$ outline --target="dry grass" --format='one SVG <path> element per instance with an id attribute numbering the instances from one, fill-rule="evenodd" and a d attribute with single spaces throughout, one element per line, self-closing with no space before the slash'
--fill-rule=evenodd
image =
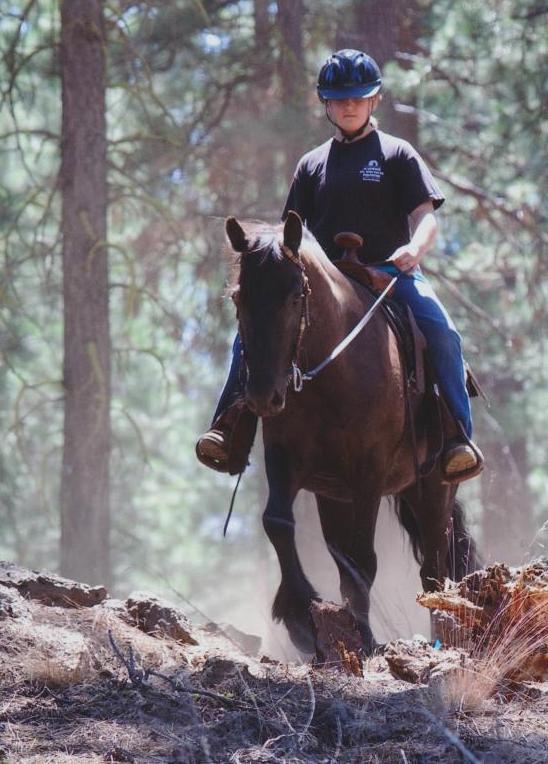
<path id="1" fill-rule="evenodd" d="M 30 764 L 131 761 L 135 764 L 247 764 L 251 762 L 289 762 L 296 764 L 335 762 L 343 764 L 440 762 L 487 761 L 500 764 L 541 762 L 542 739 L 548 732 L 547 697 L 534 703 L 518 695 L 501 706 L 501 699 L 482 688 L 507 662 L 505 650 L 519 642 L 521 631 L 518 627 L 508 635 L 506 648 L 502 633 L 493 634 L 492 650 L 477 657 L 478 674 L 470 673 L 468 664 L 449 677 L 443 677 L 429 688 L 413 686 L 391 678 L 381 655 L 366 661 L 364 678 L 343 676 L 334 669 L 319 670 L 305 665 L 265 663 L 236 654 L 232 645 L 221 637 L 199 632 L 199 646 L 187 647 L 141 633 L 107 608 L 71 611 L 32 604 L 32 620 L 6 619 L 0 625 L 0 727 L 9 763 Z M 114 653 L 108 637 L 109 630 L 124 656 L 132 649 L 139 681 L 132 681 L 122 661 Z M 535 617 L 535 607 L 527 607 L 528 621 L 520 617 L 527 627 Z M 164 677 L 146 674 L 151 669 Z M 523 650 L 533 649 L 525 642 Z"/>
<path id="2" fill-rule="evenodd" d="M 494 697 L 505 698 L 512 696 L 526 703 L 539 690 L 523 683 L 542 683 L 548 676 L 548 591 L 544 583 L 538 585 L 538 568 L 534 563 L 521 572 L 513 583 L 504 585 L 499 603 L 490 609 L 491 617 L 488 621 L 481 600 L 471 607 L 454 608 L 456 601 L 463 598 L 450 593 L 448 610 L 458 613 L 467 641 L 471 632 L 477 635 L 470 653 L 470 662 L 446 674 L 433 684 L 432 691 L 438 707 L 450 711 L 469 714 L 479 713 L 487 700 Z M 443 606 L 443 592 L 437 604 Z"/>
<path id="3" fill-rule="evenodd" d="M 83 650 L 78 659 L 76 665 L 66 665 L 59 660 L 37 655 L 31 655 L 26 663 L 24 674 L 29 681 L 43 684 L 47 688 L 55 689 L 77 684 L 85 684 L 94 680 L 98 672 L 92 668 L 89 654 Z"/>

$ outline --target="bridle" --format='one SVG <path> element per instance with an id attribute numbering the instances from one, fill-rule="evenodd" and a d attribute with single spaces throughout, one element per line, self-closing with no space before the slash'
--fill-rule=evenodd
<path id="1" fill-rule="evenodd" d="M 311 289 L 302 259 L 284 244 L 279 244 L 283 255 L 297 266 L 302 272 L 303 280 L 301 318 L 292 359 L 291 368 L 288 375 L 288 383 L 292 381 L 294 392 L 302 392 L 304 382 L 313 380 L 317 375 L 341 354 L 346 348 L 365 327 L 384 300 L 400 276 L 402 272 L 393 277 L 372 305 L 356 325 L 328 355 L 323 361 L 313 368 L 305 372 L 301 370 L 297 363 L 300 347 L 305 330 L 310 326 L 309 305 L 309 300 Z"/>
<path id="2" fill-rule="evenodd" d="M 302 259 L 292 251 L 289 247 L 280 242 L 280 248 L 284 257 L 292 262 L 301 270 L 302 276 L 301 309 L 301 313 L 299 325 L 299 329 L 293 349 L 291 367 L 288 374 L 288 382 L 292 381 L 295 392 L 301 392 L 303 387 L 303 376 L 297 364 L 300 348 L 305 331 L 310 325 L 309 300 L 311 293 L 311 289 Z"/>
<path id="3" fill-rule="evenodd" d="M 358 323 L 328 355 L 325 359 L 312 369 L 303 372 L 298 365 L 298 357 L 304 334 L 310 323 L 309 300 L 311 293 L 311 289 L 304 265 L 300 256 L 296 254 L 284 243 L 280 242 L 279 245 L 283 256 L 299 268 L 302 274 L 301 309 L 299 328 L 293 348 L 291 365 L 288 371 L 288 384 L 292 383 L 295 392 L 301 392 L 305 382 L 313 380 L 319 373 L 338 357 L 364 328 L 382 303 L 400 276 L 401 272 L 394 276 Z M 242 340 L 242 367 L 247 375 L 247 365 L 245 355 L 245 348 Z"/>
<path id="4" fill-rule="evenodd" d="M 304 265 L 298 254 L 297 255 L 286 245 L 282 242 L 279 242 L 280 249 L 284 257 L 295 265 L 300 269 L 302 276 L 301 307 L 301 312 L 298 333 L 293 347 L 291 367 L 288 371 L 288 383 L 292 380 L 295 391 L 298 392 L 302 391 L 303 378 L 299 368 L 296 363 L 305 331 L 310 325 L 309 300 L 311 289 Z M 240 379 L 240 384 L 245 384 L 248 373 L 245 348 L 242 337 L 240 337 L 242 348 L 242 361 L 241 370 L 243 374 Z"/>

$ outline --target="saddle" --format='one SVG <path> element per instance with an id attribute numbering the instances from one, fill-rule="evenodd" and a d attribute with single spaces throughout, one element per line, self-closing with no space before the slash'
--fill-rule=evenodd
<path id="1" fill-rule="evenodd" d="M 419 328 L 409 306 L 404 307 L 388 297 L 381 306 L 383 312 L 398 341 L 404 364 L 405 382 L 409 422 L 416 452 L 416 439 L 420 433 L 415 432 L 415 419 L 424 422 L 424 431 L 427 441 L 427 457 L 423 465 L 417 465 L 417 470 L 421 477 L 430 474 L 446 443 L 457 436 L 467 438 L 451 414 L 441 392 L 432 366 L 428 358 L 426 339 Z M 333 263 L 346 276 L 366 287 L 375 297 L 387 287 L 392 277 L 388 274 L 373 267 L 366 265 L 351 255 Z M 467 391 L 470 397 L 485 396 L 469 364 L 465 362 Z M 411 411 L 419 405 L 420 416 L 416 418 Z"/>
<path id="2" fill-rule="evenodd" d="M 405 309 L 399 304 L 388 298 L 382 303 L 381 308 L 389 324 L 397 337 L 403 355 L 408 381 L 412 384 L 417 393 L 423 394 L 426 390 L 424 356 L 427 343 L 409 307 Z M 358 282 L 369 290 L 375 296 L 386 288 L 391 280 L 391 276 L 379 270 L 352 259 L 341 259 L 333 263 L 344 275 Z"/>

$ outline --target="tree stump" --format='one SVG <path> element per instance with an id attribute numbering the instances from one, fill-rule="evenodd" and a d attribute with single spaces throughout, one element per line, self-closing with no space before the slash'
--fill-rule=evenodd
<path id="1" fill-rule="evenodd" d="M 310 609 L 312 618 L 316 631 L 316 665 L 327 666 L 337 668 L 345 673 L 357 676 L 363 677 L 362 660 L 363 653 L 362 638 L 355 619 L 347 606 L 341 606 L 330 602 L 314 601 Z"/>

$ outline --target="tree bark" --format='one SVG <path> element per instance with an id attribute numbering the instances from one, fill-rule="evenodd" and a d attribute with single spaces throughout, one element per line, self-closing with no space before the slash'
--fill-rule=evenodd
<path id="1" fill-rule="evenodd" d="M 289 180 L 292 176 L 301 153 L 303 137 L 306 133 L 306 113 L 307 87 L 304 62 L 303 33 L 304 5 L 302 0 L 278 0 L 277 24 L 279 32 L 280 55 L 279 60 L 279 73 L 285 120 L 285 141 L 286 175 Z"/>
<path id="2" fill-rule="evenodd" d="M 109 494 L 110 420 L 110 346 L 106 233 L 107 192 L 106 171 L 105 80 L 105 32 L 102 0 L 62 0 L 61 7 L 62 146 L 60 182 L 62 193 L 64 332 L 64 360 L 63 375 L 65 395 L 64 442 L 61 489 L 61 573 L 65 576 L 93 583 L 110 583 L 109 531 L 110 527 Z"/>
<path id="3" fill-rule="evenodd" d="M 251 170 L 256 191 L 256 216 L 275 220 L 279 214 L 274 202 L 276 195 L 276 169 L 274 160 L 278 147 L 273 139 L 271 125 L 273 112 L 277 107 L 277 101 L 271 88 L 275 70 L 273 55 L 273 27 L 269 13 L 270 0 L 254 0 L 253 6 L 254 16 L 254 33 L 256 77 L 256 84 L 250 88 L 249 108 L 253 119 L 258 127 L 254 134 L 253 145 L 249 147 Z"/>
<path id="4" fill-rule="evenodd" d="M 270 55 L 264 55 L 270 53 L 271 43 L 271 27 L 269 17 L 269 0 L 254 0 L 253 7 L 254 29 L 254 35 L 255 47 L 258 59 L 257 64 L 261 74 L 265 77 L 260 79 L 259 84 L 266 88 L 270 85 L 271 75 L 271 60 Z"/>
<path id="5" fill-rule="evenodd" d="M 407 2 L 404 6 L 400 0 L 385 0 L 381 9 L 378 2 L 370 0 L 354 0 L 354 29 L 341 36 L 340 41 L 342 47 L 353 47 L 363 50 L 374 58 L 382 70 L 387 62 L 396 59 L 398 53 L 412 54 L 417 52 L 417 40 L 420 30 L 423 12 L 416 2 Z M 415 146 L 418 139 L 418 123 L 416 113 L 397 111 L 392 96 L 388 91 L 384 91 L 379 113 L 381 128 L 411 142 Z M 405 68 L 405 61 L 399 63 Z"/>

